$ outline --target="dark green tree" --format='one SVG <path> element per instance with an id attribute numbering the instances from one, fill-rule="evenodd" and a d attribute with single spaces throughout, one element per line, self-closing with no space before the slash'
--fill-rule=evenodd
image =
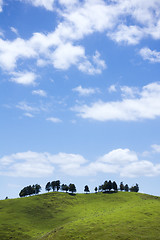
<path id="1" fill-rule="evenodd" d="M 38 194 L 41 190 L 41 186 L 39 184 L 35 184 L 34 189 L 35 194 Z"/>
<path id="2" fill-rule="evenodd" d="M 45 190 L 49 192 L 52 188 L 51 185 L 51 184 L 52 183 L 48 182 L 45 187 Z"/>
<path id="3" fill-rule="evenodd" d="M 25 197 L 26 195 L 25 189 L 24 188 L 20 191 L 19 196 L 21 197 Z"/>
<path id="4" fill-rule="evenodd" d="M 56 188 L 56 181 L 52 181 L 51 183 L 51 187 L 54 192 Z"/>
<path id="5" fill-rule="evenodd" d="M 123 191 L 124 189 L 124 185 L 122 181 L 120 184 L 120 190 Z"/>
<path id="6" fill-rule="evenodd" d="M 137 183 L 136 182 L 135 191 L 135 192 L 139 192 L 139 187 Z"/>
<path id="7" fill-rule="evenodd" d="M 129 187 L 127 183 L 124 187 L 124 189 L 127 193 L 129 191 Z"/>
<path id="8" fill-rule="evenodd" d="M 72 192 L 72 195 L 75 191 L 76 193 L 76 188 L 74 184 L 70 183 L 69 186 L 69 191 Z"/>
<path id="9" fill-rule="evenodd" d="M 95 193 L 97 193 L 98 189 L 96 186 L 94 190 L 95 190 Z"/>
<path id="10" fill-rule="evenodd" d="M 63 183 L 61 187 L 62 191 L 66 191 L 66 193 L 67 193 L 69 189 L 68 185 L 64 184 Z"/>
<path id="11" fill-rule="evenodd" d="M 60 187 L 60 180 L 58 180 L 57 179 L 56 184 L 57 191 L 59 191 Z"/>
<path id="12" fill-rule="evenodd" d="M 88 185 L 85 185 L 84 190 L 84 192 L 89 193 L 90 191 Z"/>
<path id="13" fill-rule="evenodd" d="M 29 185 L 27 188 L 27 195 L 30 195 L 35 194 L 35 188 L 33 184 L 33 186 Z"/>
<path id="14" fill-rule="evenodd" d="M 138 192 L 139 191 L 139 187 L 137 183 L 136 184 L 136 185 L 131 187 L 130 190 L 132 192 Z"/>
<path id="15" fill-rule="evenodd" d="M 102 186 L 102 190 L 105 191 L 107 190 L 108 186 L 108 181 L 106 180 Z"/>
<path id="16" fill-rule="evenodd" d="M 113 187 L 114 191 L 117 191 L 118 187 L 117 188 L 117 184 L 114 180 L 113 182 Z"/>
<path id="17" fill-rule="evenodd" d="M 110 179 L 107 184 L 107 188 L 110 192 L 113 187 L 112 181 Z"/>
<path id="18" fill-rule="evenodd" d="M 34 194 L 38 194 L 40 192 L 41 188 L 42 187 L 38 184 L 34 184 L 36 185 L 31 185 L 33 186 L 30 185 L 26 187 L 25 187 L 20 191 L 19 196 L 22 197 L 29 196 Z"/>

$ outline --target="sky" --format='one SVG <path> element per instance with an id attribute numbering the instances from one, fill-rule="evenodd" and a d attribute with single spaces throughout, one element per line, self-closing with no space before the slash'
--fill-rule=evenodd
<path id="1" fill-rule="evenodd" d="M 160 196 L 160 78 L 160 0 L 20 0 L 0 0 L 0 199 L 18 197 L 21 189 L 26 186 L 38 183 L 42 186 L 42 194 L 47 182 L 59 179 L 64 184 L 75 183 L 78 192 L 83 192 L 85 184 L 89 186 L 91 192 L 106 180 L 116 181 L 118 185 L 122 182 L 131 186 L 138 183 L 141 192 Z"/>

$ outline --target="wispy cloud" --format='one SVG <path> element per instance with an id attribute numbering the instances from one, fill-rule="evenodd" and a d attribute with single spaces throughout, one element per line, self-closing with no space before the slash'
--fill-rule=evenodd
<path id="1" fill-rule="evenodd" d="M 110 93 L 115 92 L 117 91 L 116 86 L 117 85 L 111 85 L 108 89 L 108 90 Z"/>
<path id="2" fill-rule="evenodd" d="M 78 95 L 84 96 L 88 96 L 94 94 L 100 90 L 93 88 L 83 88 L 82 86 L 78 86 L 78 87 L 72 89 L 72 91 L 78 92 L 80 94 Z"/>
<path id="3" fill-rule="evenodd" d="M 17 35 L 18 37 L 19 34 L 17 29 L 13 27 L 10 27 L 11 31 Z"/>
<path id="4" fill-rule="evenodd" d="M 16 105 L 17 108 L 27 112 L 39 112 L 39 108 L 37 107 L 32 106 L 27 103 L 24 101 L 20 102 Z"/>
<path id="5" fill-rule="evenodd" d="M 117 31 L 110 33 L 108 33 L 108 36 L 113 40 L 119 43 L 123 42 L 129 45 L 135 45 L 139 43 L 142 38 L 143 37 L 144 37 L 143 29 L 141 29 L 141 28 L 137 26 L 133 26 L 119 25 L 118 29 L 115 30 Z"/>
<path id="6" fill-rule="evenodd" d="M 37 75 L 35 73 L 31 72 L 12 72 L 11 74 L 12 76 L 10 80 L 13 82 L 24 85 L 35 85 L 35 81 L 37 77 Z"/>
<path id="7" fill-rule="evenodd" d="M 24 113 L 24 116 L 31 118 L 35 117 L 34 116 L 33 114 L 26 112 L 28 113 Z"/>
<path id="8" fill-rule="evenodd" d="M 106 65 L 105 61 L 100 58 L 100 54 L 97 50 L 94 56 L 93 54 L 92 61 L 89 61 L 86 57 L 82 57 L 85 59 L 80 62 L 79 61 L 78 68 L 79 70 L 83 72 L 91 75 L 100 74 L 102 73 L 102 70 L 106 69 L 107 65 Z"/>
<path id="9" fill-rule="evenodd" d="M 0 0 L 0 12 L 2 12 L 3 0 Z"/>
<path id="10" fill-rule="evenodd" d="M 140 54 L 144 60 L 148 60 L 149 62 L 156 63 L 160 63 L 160 52 L 156 51 L 157 50 L 152 50 L 146 47 L 144 48 L 142 48 L 139 53 L 140 53 Z"/>
<path id="11" fill-rule="evenodd" d="M 54 0 L 25 0 L 25 2 L 27 2 L 31 4 L 36 7 L 44 7 L 46 10 L 53 11 L 54 7 L 53 9 Z M 23 0 L 18 0 L 21 1 Z"/>
<path id="12" fill-rule="evenodd" d="M 38 95 L 44 97 L 48 96 L 47 95 L 47 93 L 43 90 L 39 89 L 37 90 L 33 90 L 32 93 L 34 95 Z"/>
<path id="13" fill-rule="evenodd" d="M 45 120 L 55 123 L 61 123 L 63 121 L 61 119 L 53 117 L 50 117 Z"/>
<path id="14" fill-rule="evenodd" d="M 151 146 L 154 152 L 160 153 L 160 145 L 154 144 Z"/>

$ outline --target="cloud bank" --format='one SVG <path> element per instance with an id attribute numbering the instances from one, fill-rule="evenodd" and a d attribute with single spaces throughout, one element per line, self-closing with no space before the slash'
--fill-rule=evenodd
<path id="1" fill-rule="evenodd" d="M 78 154 L 59 153 L 55 155 L 51 154 L 47 152 L 42 153 L 34 152 L 30 151 L 13 154 L 0 158 L 0 175 L 15 177 L 35 177 L 33 178 L 47 177 L 51 175 L 55 172 L 59 174 L 63 174 L 75 177 L 80 176 L 94 176 L 99 173 L 104 173 L 117 174 L 122 177 L 127 177 L 131 178 L 144 176 L 148 176 L 148 177 L 160 175 L 160 164 L 154 164 L 153 162 L 146 160 L 140 160 L 135 152 L 128 149 L 123 149 L 119 148 L 111 151 L 100 157 L 94 162 L 90 162 L 82 156 Z M 153 147 L 157 148 L 158 144 Z"/>

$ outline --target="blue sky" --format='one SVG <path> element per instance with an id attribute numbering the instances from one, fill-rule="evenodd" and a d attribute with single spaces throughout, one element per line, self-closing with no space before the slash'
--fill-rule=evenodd
<path id="1" fill-rule="evenodd" d="M 17 197 L 21 189 L 26 185 L 39 183 L 43 188 L 48 181 L 60 179 L 62 183 L 75 183 L 78 192 L 83 192 L 84 185 L 88 184 L 91 191 L 106 180 L 115 180 L 118 184 L 122 181 L 131 185 L 138 183 L 142 192 L 156 195 L 160 195 L 159 185 L 160 175 L 160 49 L 160 0 L 136 0 L 132 1 L 124 0 L 31 0 L 0 0 L 0 110 L 1 114 L 0 129 L 0 198 L 11 197 Z"/>

